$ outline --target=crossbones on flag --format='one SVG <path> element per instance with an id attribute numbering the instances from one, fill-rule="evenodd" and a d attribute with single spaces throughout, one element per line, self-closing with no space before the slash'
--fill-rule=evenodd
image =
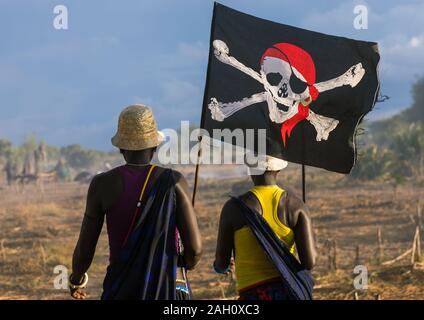
<path id="1" fill-rule="evenodd" d="M 219 4 L 215 2 L 212 25 L 208 69 L 203 105 L 201 127 L 205 129 L 212 135 L 213 129 L 249 129 L 267 129 L 267 154 L 291 162 L 304 164 L 342 173 L 350 173 L 356 158 L 355 133 L 361 120 L 373 108 L 378 94 L 379 86 L 377 71 L 379 59 L 377 43 L 354 40 L 342 37 L 333 36 L 276 23 L 245 14 Z"/>

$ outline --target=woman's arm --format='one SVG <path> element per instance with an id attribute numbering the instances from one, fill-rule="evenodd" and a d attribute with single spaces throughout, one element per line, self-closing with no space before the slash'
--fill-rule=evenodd
<path id="1" fill-rule="evenodd" d="M 309 270 L 313 268 L 316 262 L 317 254 L 312 223 L 309 216 L 309 212 L 307 207 L 302 200 L 292 195 L 288 199 L 288 205 L 287 207 L 289 215 L 289 226 L 293 229 L 297 252 L 302 266 Z"/>
<path id="2" fill-rule="evenodd" d="M 306 269 L 311 270 L 314 266 L 316 262 L 317 254 L 313 232 L 312 224 L 310 219 L 307 213 L 303 210 L 298 213 L 298 218 L 296 226 L 294 231 L 295 237 L 296 246 L 299 258 L 301 263 Z"/>
<path id="3" fill-rule="evenodd" d="M 101 232 L 104 220 L 104 213 L 102 209 L 98 184 L 98 177 L 96 176 L 92 181 L 89 188 L 87 196 L 86 208 L 80 232 L 79 238 L 74 251 L 72 263 L 72 275 L 70 280 L 74 284 L 80 284 L 84 277 L 92 262 L 99 236 Z M 84 299 L 86 294 L 79 290 L 71 290 L 71 295 L 75 298 Z"/>
<path id="4" fill-rule="evenodd" d="M 178 172 L 174 171 L 177 183 L 176 186 L 176 193 L 177 203 L 176 214 L 177 224 L 184 250 L 184 258 L 185 268 L 192 269 L 196 266 L 199 261 L 202 254 L 202 245 L 200 232 L 198 227 L 196 214 L 191 202 L 188 189 L 188 185 L 184 177 Z"/>
<path id="5" fill-rule="evenodd" d="M 231 215 L 236 213 L 239 209 L 233 202 L 230 198 L 225 204 L 221 212 L 217 241 L 216 252 L 215 257 L 214 266 L 217 272 L 220 271 L 225 272 L 231 265 L 231 259 L 233 250 L 234 238 L 234 229 L 231 220 Z"/>

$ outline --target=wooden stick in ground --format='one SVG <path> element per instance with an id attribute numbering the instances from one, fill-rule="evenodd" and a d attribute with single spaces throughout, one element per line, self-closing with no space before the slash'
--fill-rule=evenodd
<path id="1" fill-rule="evenodd" d="M 423 226 L 422 216 L 421 205 L 421 199 L 420 197 L 418 202 L 417 209 L 417 222 L 420 229 L 422 231 L 424 227 Z"/>
<path id="2" fill-rule="evenodd" d="M 359 296 L 357 291 L 355 291 L 354 294 L 354 300 L 359 300 Z"/>
<path id="3" fill-rule="evenodd" d="M 6 261 L 6 255 L 4 245 L 5 239 L 2 239 L 0 242 L 0 253 L 1 251 L 3 261 Z"/>
<path id="4" fill-rule="evenodd" d="M 413 265 L 415 261 L 416 252 L 417 248 L 417 244 L 419 237 L 419 228 L 417 225 L 415 232 L 413 241 L 411 257 L 411 264 Z"/>
<path id="5" fill-rule="evenodd" d="M 396 262 L 401 260 L 409 255 L 412 251 L 412 249 L 409 249 L 404 252 L 404 253 L 397 257 L 391 260 L 383 262 L 382 265 L 390 265 Z"/>
<path id="6" fill-rule="evenodd" d="M 377 229 L 377 257 L 378 263 L 381 263 L 382 259 L 382 241 L 381 230 L 380 225 Z"/>
<path id="7" fill-rule="evenodd" d="M 45 267 L 47 262 L 46 251 L 45 253 L 44 245 L 43 247 L 41 240 L 39 243 L 39 248 L 41 257 L 41 261 L 43 265 L 43 267 Z"/>
<path id="8" fill-rule="evenodd" d="M 360 265 L 360 249 L 359 245 L 356 245 L 355 254 L 355 265 Z"/>
<path id="9" fill-rule="evenodd" d="M 417 254 L 418 260 L 420 263 L 421 259 L 421 245 L 420 232 L 420 228 L 418 225 L 417 230 L 417 245 L 416 243 L 417 249 Z"/>
<path id="10" fill-rule="evenodd" d="M 328 270 L 332 270 L 333 266 L 332 262 L 331 245 L 330 240 L 326 240 L 325 245 L 327 250 L 328 264 Z"/>
<path id="11" fill-rule="evenodd" d="M 356 290 L 357 289 L 354 289 L 345 294 L 343 301 L 344 300 L 350 299 L 351 295 L 352 297 L 353 295 Z M 314 286 L 314 290 L 316 287 L 318 286 Z"/>
<path id="12" fill-rule="evenodd" d="M 337 244 L 336 240 L 333 240 L 333 257 L 332 262 L 334 270 L 337 270 Z"/>

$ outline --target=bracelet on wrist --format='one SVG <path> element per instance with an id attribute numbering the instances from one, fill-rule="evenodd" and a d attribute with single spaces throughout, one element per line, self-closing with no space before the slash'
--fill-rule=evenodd
<path id="1" fill-rule="evenodd" d="M 221 269 L 216 267 L 215 262 L 213 264 L 214 271 L 217 273 L 221 274 L 225 274 L 229 272 L 230 270 L 230 265 L 226 268 L 225 269 Z"/>
<path id="2" fill-rule="evenodd" d="M 86 273 L 85 272 L 82 280 L 80 284 L 76 284 L 72 283 L 72 273 L 69 277 L 69 286 L 70 288 L 75 290 L 80 289 L 84 289 L 86 286 L 88 282 L 88 274 Z"/>

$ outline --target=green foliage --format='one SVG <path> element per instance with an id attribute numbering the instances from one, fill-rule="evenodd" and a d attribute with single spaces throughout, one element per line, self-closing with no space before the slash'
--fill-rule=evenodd
<path id="1" fill-rule="evenodd" d="M 351 178 L 372 180 L 382 176 L 391 169 L 394 165 L 394 157 L 393 153 L 389 150 L 385 148 L 378 147 L 377 145 L 372 145 L 361 152 L 363 153 L 358 157 L 357 163 L 351 174 Z"/>
<path id="2" fill-rule="evenodd" d="M 385 143 L 379 144 L 374 144 L 361 151 L 357 164 L 352 173 L 352 178 L 363 179 L 374 179 L 381 178 L 392 182 L 396 184 L 400 184 L 404 181 L 405 177 L 422 175 L 423 171 L 424 147 L 424 131 L 422 123 L 413 123 L 407 126 L 400 127 L 397 131 L 393 132 L 387 133 Z"/>
<path id="3" fill-rule="evenodd" d="M 399 115 L 397 115 L 387 120 L 378 121 L 371 123 L 367 131 L 368 135 L 368 143 L 370 142 L 382 146 L 389 147 L 392 141 L 394 136 L 396 135 L 406 127 L 410 124 Z"/>
<path id="4" fill-rule="evenodd" d="M 412 107 L 406 110 L 402 113 L 402 117 L 407 121 L 411 121 L 415 122 L 417 121 L 424 122 L 424 77 L 423 77 L 417 81 L 414 85 L 412 89 L 413 101 Z"/>
<path id="5" fill-rule="evenodd" d="M 49 145 L 45 145 L 46 151 L 46 155 L 48 159 L 56 159 L 60 158 L 60 148 L 53 146 Z"/>
<path id="6" fill-rule="evenodd" d="M 12 147 L 12 143 L 8 140 L 6 139 L 0 139 L 0 157 L 7 157 L 11 152 Z"/>
<path id="7" fill-rule="evenodd" d="M 60 159 L 57 165 L 56 164 L 55 170 L 57 174 L 58 179 L 61 181 L 68 181 L 70 178 L 70 171 L 68 166 L 61 160 Z"/>
<path id="8" fill-rule="evenodd" d="M 412 89 L 413 101 L 412 106 L 399 114 L 387 119 L 373 122 L 369 126 L 369 136 L 373 142 L 379 145 L 390 143 L 391 136 L 403 130 L 412 123 L 417 123 L 424 124 L 424 76 L 414 84 Z"/>
<path id="9" fill-rule="evenodd" d="M 73 144 L 60 149 L 60 153 L 71 167 L 78 169 L 86 168 L 90 167 L 95 164 L 97 158 L 98 152 L 91 150 L 84 149 L 78 144 Z"/>
<path id="10" fill-rule="evenodd" d="M 387 120 L 377 122 L 370 124 L 368 128 L 369 132 L 368 137 L 371 145 L 360 151 L 360 155 L 351 176 L 356 179 L 380 179 L 392 183 L 396 186 L 404 182 L 407 177 L 422 177 L 423 173 L 424 147 L 424 77 L 413 86 L 413 93 L 414 101 L 411 107 L 402 113 Z"/>
<path id="11" fill-rule="evenodd" d="M 407 126 L 400 129 L 399 132 L 393 135 L 393 138 L 389 146 L 392 150 L 398 154 L 399 160 L 407 162 L 411 164 L 415 164 L 420 162 L 423 156 L 424 150 L 424 134 L 423 125 L 420 123 L 412 123 Z"/>
<path id="12" fill-rule="evenodd" d="M 29 152 L 33 152 L 38 146 L 38 144 L 36 136 L 33 134 L 29 134 L 25 139 L 24 143 L 21 145 L 20 149 L 24 154 Z"/>
<path id="13" fill-rule="evenodd" d="M 2 175 L 3 168 L 7 166 L 12 167 L 14 174 L 21 174 L 26 157 L 43 148 L 46 162 L 41 170 L 49 170 L 56 169 L 63 173 L 67 170 L 68 174 L 62 174 L 69 179 L 69 174 L 75 172 L 72 170 L 89 170 L 96 171 L 105 169 L 105 163 L 108 162 L 112 167 L 121 164 L 122 158 L 120 154 L 115 151 L 111 152 L 105 152 L 86 149 L 77 144 L 70 145 L 60 148 L 46 144 L 37 140 L 35 135 L 28 135 L 22 145 L 18 146 L 13 146 L 11 142 L 5 139 L 0 139 L 0 175 Z M 61 166 L 57 167 L 60 160 Z"/>

